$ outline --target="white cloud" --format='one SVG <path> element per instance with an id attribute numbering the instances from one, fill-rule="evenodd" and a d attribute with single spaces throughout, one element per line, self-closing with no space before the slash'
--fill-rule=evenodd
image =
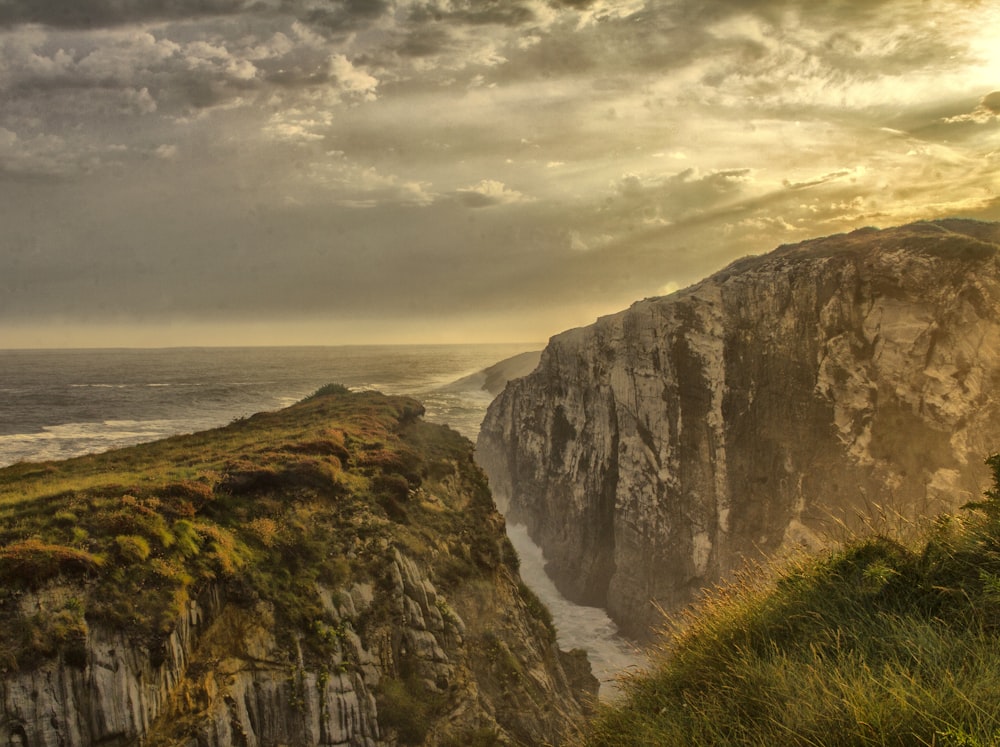
<path id="1" fill-rule="evenodd" d="M 74 151 L 63 138 L 54 135 L 42 134 L 22 138 L 16 132 L 0 127 L 0 174 L 62 176 L 77 173 L 80 169 L 94 164 L 97 157 L 94 152 L 88 149 L 81 152 Z"/>
<path id="2" fill-rule="evenodd" d="M 173 144 L 161 144 L 155 149 L 154 153 L 156 157 L 162 160 L 172 160 L 177 157 L 179 150 L 177 146 Z"/>
<path id="3" fill-rule="evenodd" d="M 792 231 L 797 228 L 780 216 L 762 217 L 748 218 L 738 222 L 737 225 L 740 229 L 747 230 L 747 229 L 771 233 L 775 231 L 782 232 Z"/>
<path id="4" fill-rule="evenodd" d="M 463 203 L 470 207 L 486 207 L 494 205 L 511 204 L 531 201 L 528 197 L 519 191 L 510 188 L 502 182 L 491 179 L 484 179 L 477 184 L 457 190 L 459 196 Z"/>
<path id="5" fill-rule="evenodd" d="M 379 82 L 376 78 L 363 70 L 356 67 L 342 54 L 337 53 L 331 56 L 329 60 L 329 71 L 336 81 L 340 90 L 349 96 L 353 96 L 365 101 L 374 101 L 377 97 L 376 92 Z"/>
<path id="6" fill-rule="evenodd" d="M 108 31 L 96 32 L 93 36 L 98 46 L 79 60 L 72 71 L 90 79 L 103 80 L 114 80 L 127 85 L 140 85 L 149 71 L 160 68 L 166 62 L 182 54 L 182 46 L 168 39 L 157 39 L 152 33 L 142 30 L 128 29 L 124 31 Z"/>
<path id="7" fill-rule="evenodd" d="M 975 122 L 973 123 L 983 124 L 1000 119 L 1000 91 L 993 91 L 982 98 L 977 106 L 973 111 L 947 118 L 943 121 L 947 123 Z"/>
<path id="8" fill-rule="evenodd" d="M 326 39 L 298 20 L 291 24 L 291 29 L 296 38 L 297 45 L 318 49 L 322 49 L 326 47 L 328 43 Z"/>
<path id="9" fill-rule="evenodd" d="M 590 246 L 582 237 L 579 231 L 571 231 L 569 234 L 570 249 L 575 252 L 587 252 L 591 250 Z"/>
<path id="10" fill-rule="evenodd" d="M 157 111 L 158 106 L 156 101 L 150 93 L 148 87 L 142 87 L 141 89 L 129 88 L 124 89 L 123 94 L 125 101 L 125 110 L 141 114 L 151 114 Z"/>
<path id="11" fill-rule="evenodd" d="M 242 81 L 248 81 L 253 79 L 257 76 L 258 70 L 252 61 L 234 54 L 222 44 L 215 44 L 204 41 L 196 41 L 184 45 L 182 53 L 189 70 Z"/>
<path id="12" fill-rule="evenodd" d="M 260 61 L 284 57 L 295 49 L 295 43 L 285 34 L 279 31 L 275 33 L 269 40 L 263 43 L 254 45 L 247 50 L 247 58 L 253 61 Z"/>
<path id="13" fill-rule="evenodd" d="M 332 151 L 324 158 L 318 156 L 310 162 L 308 168 L 289 176 L 290 189 L 298 190 L 295 198 L 304 203 L 319 201 L 355 208 L 372 208 L 388 205 L 401 205 L 424 207 L 433 204 L 438 197 L 429 182 L 385 173 L 374 166 L 367 166 L 351 160 L 339 151 Z"/>
<path id="14" fill-rule="evenodd" d="M 277 140 L 302 143 L 320 141 L 324 139 L 323 135 L 308 129 L 314 124 L 311 120 L 289 121 L 283 121 L 282 115 L 275 115 L 275 118 L 262 129 L 265 134 Z"/>

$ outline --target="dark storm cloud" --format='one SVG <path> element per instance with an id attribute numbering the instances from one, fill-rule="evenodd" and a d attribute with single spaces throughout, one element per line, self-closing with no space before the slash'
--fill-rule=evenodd
<path id="1" fill-rule="evenodd" d="M 300 90 L 324 88 L 330 90 L 344 89 L 343 67 L 324 43 L 295 34 L 295 23 L 288 19 L 282 24 L 243 25 L 243 35 L 227 37 L 225 24 L 196 35 L 186 28 L 172 26 L 151 30 L 140 27 L 86 31 L 44 31 L 35 26 L 23 33 L 9 32 L 6 39 L 0 38 L 0 87 L 6 102 L 0 113 L 0 124 L 17 112 L 46 107 L 48 125 L 53 126 L 70 117 L 77 128 L 90 117 L 102 119 L 130 111 L 140 114 L 182 115 L 233 103 L 247 104 L 273 87 Z"/>
<path id="2" fill-rule="evenodd" d="M 514 0 L 499 2 L 495 0 L 453 0 L 449 2 L 427 2 L 414 5 L 408 16 L 413 23 L 440 22 L 453 22 L 472 25 L 483 25 L 520 26 L 535 20 L 535 13 L 528 5 Z"/>
<path id="3" fill-rule="evenodd" d="M 907 20 L 912 16 L 920 17 L 927 9 L 921 0 L 843 0 L 821 3 L 798 0 L 707 0 L 699 3 L 680 3 L 674 6 L 679 17 L 690 23 L 700 23 L 719 20 L 736 14 L 753 14 L 778 24 L 788 12 L 800 13 L 814 25 L 831 29 L 855 27 L 868 22 L 875 22 L 883 26 L 888 17 L 899 23 Z M 970 7 L 980 4 L 978 0 L 965 0 L 965 4 Z"/>
<path id="4" fill-rule="evenodd" d="M 928 122 L 925 118 L 919 131 L 923 136 L 935 136 L 940 140 L 975 137 L 977 130 L 975 126 L 993 122 L 1000 117 L 1000 91 L 994 91 L 982 97 L 975 108 L 970 111 L 964 107 L 958 108 L 958 113 L 954 113 L 956 106 L 952 106 L 945 116 L 936 117 Z M 957 132 L 954 125 L 959 125 Z"/>
<path id="5" fill-rule="evenodd" d="M 451 34 L 446 27 L 420 27 L 406 34 L 401 42 L 395 47 L 395 51 L 406 57 L 431 57 L 456 48 Z"/>
<path id="6" fill-rule="evenodd" d="M 202 110 L 243 95 L 258 87 L 251 63 L 234 59 L 203 57 L 192 51 L 146 37 L 114 45 L 74 58 L 59 52 L 48 58 L 34 52 L 27 60 L 29 64 L 18 67 L 17 63 L 24 60 L 11 60 L 7 67 L 8 84 L 7 88 L 8 106 L 12 108 L 20 101 L 49 101 L 49 123 L 55 126 L 61 118 L 72 118 L 77 126 L 81 117 L 105 118 L 130 111 L 140 114 L 189 108 Z M 134 55 L 134 64 L 121 64 L 126 55 Z M 112 59 L 116 45 L 120 57 Z M 49 64 L 38 65 L 39 60 Z"/>
<path id="7" fill-rule="evenodd" d="M 88 29 L 115 26 L 149 20 L 186 19 L 204 16 L 237 13 L 249 5 L 245 0 L 0 0 L 0 27 L 26 23 L 35 23 L 62 28 Z"/>
<path id="8" fill-rule="evenodd" d="M 344 0 L 339 3 L 335 0 L 318 4 L 305 3 L 301 4 L 287 0 L 282 5 L 283 11 L 298 18 L 318 30 L 329 33 L 341 33 L 361 28 L 379 18 L 392 7 L 387 0 Z"/>
<path id="9" fill-rule="evenodd" d="M 258 16 L 265 19 L 283 16 L 296 18 L 322 31 L 339 33 L 361 28 L 377 19 L 391 8 L 390 0 L 282 0 L 278 2 L 263 2 L 252 0 L 0 0 L 0 27 L 22 24 L 36 24 L 63 29 L 90 29 L 109 28 L 144 22 L 188 21 L 217 16 Z"/>

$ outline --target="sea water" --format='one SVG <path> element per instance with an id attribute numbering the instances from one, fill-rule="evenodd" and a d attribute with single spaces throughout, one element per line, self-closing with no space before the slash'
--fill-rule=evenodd
<path id="1" fill-rule="evenodd" d="M 413 396 L 425 404 L 427 421 L 449 425 L 474 442 L 491 396 L 472 381 L 465 387 L 453 383 L 504 359 L 542 345 L 492 345 L 388 346 L 75 350 L 0 350 L 0 467 L 17 462 L 62 459 L 225 425 L 234 419 L 291 405 L 327 383 Z M 532 543 L 523 527 L 511 526 L 507 530 L 521 558 L 521 575 L 552 611 L 561 648 L 586 648 L 606 696 L 614 696 L 613 680 L 618 673 L 641 662 L 639 654 L 617 634 L 615 626 L 601 609 L 574 605 L 563 598 L 546 575 L 541 550 Z"/>

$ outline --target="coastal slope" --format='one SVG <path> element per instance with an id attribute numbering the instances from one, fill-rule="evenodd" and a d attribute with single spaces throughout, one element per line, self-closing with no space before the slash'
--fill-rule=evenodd
<path id="1" fill-rule="evenodd" d="M 235 421 L 224 428 L 62 462 L 13 465 L 0 473 L 0 742 L 38 747 L 88 745 L 266 745 L 533 744 L 565 742 L 577 731 L 598 687 L 583 653 L 559 652 L 548 613 L 520 580 L 514 553 L 468 441 L 446 427 L 425 424 L 417 401 L 330 386 L 291 408 Z"/>
<path id="2" fill-rule="evenodd" d="M 745 563 L 796 546 L 818 547 L 840 526 L 854 531 L 873 521 L 933 515 L 979 496 L 987 477 L 981 458 L 1000 444 L 1000 294 L 1000 226 L 973 221 L 942 220 L 884 230 L 868 229 L 783 247 L 765 255 L 743 259 L 694 286 L 665 297 L 643 300 L 622 312 L 552 338 L 533 374 L 511 382 L 488 410 L 476 454 L 509 521 L 523 523 L 546 554 L 550 574 L 567 598 L 605 608 L 627 633 L 643 637 L 661 618 L 661 610 L 676 610 Z"/>
<path id="3" fill-rule="evenodd" d="M 533 371 L 537 366 L 541 356 L 541 350 L 524 352 L 498 362 L 480 371 L 461 378 L 449 385 L 447 389 L 477 389 L 495 396 L 503 390 L 509 380 L 522 377 Z"/>

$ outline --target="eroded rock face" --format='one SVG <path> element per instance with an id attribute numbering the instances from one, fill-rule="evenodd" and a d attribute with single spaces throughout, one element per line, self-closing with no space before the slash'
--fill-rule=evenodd
<path id="1" fill-rule="evenodd" d="M 666 297 L 641 301 L 625 311 L 552 338 L 535 373 L 512 382 L 488 410 L 476 454 L 509 521 L 525 523 L 549 559 L 549 571 L 568 598 L 605 607 L 625 631 L 640 636 L 661 619 L 657 607 L 674 610 L 745 562 L 797 544 L 818 545 L 842 522 L 859 527 L 858 515 L 926 517 L 977 498 L 988 482 L 982 459 L 1000 447 L 1000 226 L 969 221 L 937 221 L 881 231 L 870 229 L 781 248 L 765 256 L 743 259 L 697 285 Z"/>
<path id="2" fill-rule="evenodd" d="M 83 666 L 55 660 L 22 674 L 7 674 L 0 683 L 0 736 L 7 744 L 40 747 L 137 744 L 224 747 L 243 745 L 377 745 L 447 741 L 487 734 L 499 744 L 560 743 L 582 722 L 583 713 L 596 700 L 597 686 L 584 656 L 561 652 L 539 622 L 527 611 L 514 574 L 504 566 L 469 593 L 440 594 L 416 562 L 391 547 L 385 588 L 359 583 L 348 589 L 322 591 L 338 620 L 339 654 L 318 668 L 299 662 L 275 636 L 276 625 L 268 605 L 232 604 L 215 591 L 192 603 L 157 656 L 122 633 L 91 629 Z M 432 714 L 423 718 L 405 711 L 410 697 L 436 703 Z M 43 608 L 52 591 L 26 601 Z M 392 696 L 385 696 L 387 679 L 397 683 Z"/>

